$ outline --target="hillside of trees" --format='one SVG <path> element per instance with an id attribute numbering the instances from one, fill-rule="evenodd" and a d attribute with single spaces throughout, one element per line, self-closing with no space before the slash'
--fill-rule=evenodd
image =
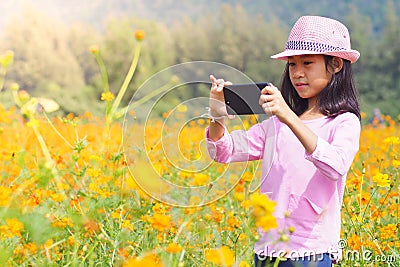
<path id="1" fill-rule="evenodd" d="M 135 44 L 134 30 L 145 29 L 146 36 L 143 42 L 139 65 L 129 89 L 125 105 L 136 89 L 147 79 L 160 70 L 179 63 L 200 60 L 224 63 L 243 72 L 255 81 L 269 81 L 279 84 L 284 62 L 269 59 L 270 55 L 282 50 L 291 26 L 301 14 L 316 14 L 336 18 L 344 22 L 350 29 L 353 48 L 361 51 L 361 58 L 354 66 L 356 82 L 361 96 L 363 111 L 370 115 L 376 106 L 385 114 L 396 116 L 400 113 L 398 102 L 400 95 L 400 67 L 397 62 L 400 58 L 400 34 L 399 21 L 400 1 L 387 0 L 383 1 L 354 0 L 350 1 L 323 1 L 317 5 L 312 0 L 294 1 L 214 1 L 210 2 L 189 0 L 178 4 L 172 0 L 154 1 L 151 6 L 144 0 L 90 1 L 36 0 L 34 5 L 27 5 L 21 0 L 0 2 L 0 9 L 8 13 L 7 20 L 1 19 L 0 54 L 11 49 L 14 53 L 14 62 L 7 75 L 7 81 L 0 95 L 1 102 L 6 106 L 12 105 L 10 89 L 11 83 L 16 82 L 33 96 L 44 96 L 55 99 L 61 106 L 61 112 L 80 114 L 88 110 L 98 115 L 103 108 L 100 99 L 103 86 L 98 65 L 89 50 L 90 46 L 97 45 L 107 68 L 111 90 L 116 92 L 122 83 L 132 58 Z M 12 16 L 6 10 L 18 7 L 18 12 Z"/>

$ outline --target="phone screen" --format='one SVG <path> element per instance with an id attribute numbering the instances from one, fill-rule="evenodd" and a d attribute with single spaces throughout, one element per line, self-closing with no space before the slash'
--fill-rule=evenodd
<path id="1" fill-rule="evenodd" d="M 226 107 L 228 114 L 233 115 L 242 115 L 261 114 L 265 114 L 265 112 L 259 103 L 259 99 L 261 95 L 261 90 L 270 84 L 267 82 L 261 82 L 263 83 L 241 84 L 236 84 L 224 87 L 223 91 L 225 100 Z"/>

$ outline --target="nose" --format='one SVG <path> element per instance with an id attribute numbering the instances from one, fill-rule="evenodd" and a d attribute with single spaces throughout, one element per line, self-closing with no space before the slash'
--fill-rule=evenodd
<path id="1" fill-rule="evenodd" d="M 300 78 L 304 76 L 304 72 L 302 67 L 297 65 L 291 68 L 291 73 L 292 77 L 296 78 Z"/>

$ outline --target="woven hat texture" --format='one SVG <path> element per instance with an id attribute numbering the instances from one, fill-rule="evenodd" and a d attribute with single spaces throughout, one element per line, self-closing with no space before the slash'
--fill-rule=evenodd
<path id="1" fill-rule="evenodd" d="M 352 63 L 356 62 L 361 54 L 356 50 L 351 49 L 351 45 L 349 32 L 345 25 L 338 21 L 330 18 L 315 16 L 303 16 L 298 19 L 291 31 L 287 40 L 285 50 L 278 54 L 271 56 L 271 58 L 285 60 L 291 56 L 309 54 L 323 54 L 337 56 L 350 61 Z"/>

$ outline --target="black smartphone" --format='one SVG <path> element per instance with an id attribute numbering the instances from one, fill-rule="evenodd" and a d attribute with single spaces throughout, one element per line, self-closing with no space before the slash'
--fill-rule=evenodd
<path id="1" fill-rule="evenodd" d="M 227 112 L 228 114 L 233 115 L 242 115 L 261 114 L 265 114 L 265 112 L 259 104 L 259 99 L 261 95 L 261 90 L 267 86 L 271 84 L 267 82 L 258 82 L 260 83 L 242 84 L 234 84 L 229 86 L 225 86 L 223 90 Z"/>

